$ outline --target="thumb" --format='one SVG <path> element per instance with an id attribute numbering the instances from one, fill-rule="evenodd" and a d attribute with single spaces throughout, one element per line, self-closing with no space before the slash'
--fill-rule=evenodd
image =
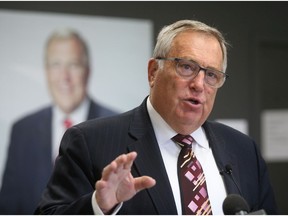
<path id="1" fill-rule="evenodd" d="M 138 192 L 144 189 L 147 189 L 153 187 L 156 183 L 155 179 L 152 178 L 148 176 L 140 176 L 142 177 L 135 178 L 134 185 L 136 192 Z"/>

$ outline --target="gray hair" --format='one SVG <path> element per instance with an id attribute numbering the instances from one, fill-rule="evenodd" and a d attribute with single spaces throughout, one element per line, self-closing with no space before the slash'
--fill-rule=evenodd
<path id="1" fill-rule="evenodd" d="M 76 30 L 68 28 L 63 28 L 65 29 L 58 29 L 53 32 L 49 37 L 46 43 L 45 50 L 45 60 L 47 63 L 47 52 L 50 45 L 53 41 L 58 40 L 76 39 L 81 45 L 83 47 L 84 55 L 84 62 L 86 67 L 89 67 L 89 52 L 88 47 L 85 41 L 82 37 Z"/>
<path id="2" fill-rule="evenodd" d="M 193 20 L 180 20 L 170 25 L 163 27 L 159 34 L 158 34 L 156 46 L 155 46 L 153 54 L 153 58 L 162 57 L 166 57 L 170 50 L 172 45 L 173 39 L 179 34 L 183 32 L 191 30 L 193 31 L 206 33 L 206 34 L 214 36 L 219 42 L 222 50 L 223 56 L 223 64 L 222 68 L 223 72 L 225 72 L 227 67 L 227 48 L 228 44 L 224 38 L 221 32 L 220 33 L 217 29 L 207 25 L 201 22 Z M 162 67 L 161 62 L 159 62 L 159 66 Z"/>

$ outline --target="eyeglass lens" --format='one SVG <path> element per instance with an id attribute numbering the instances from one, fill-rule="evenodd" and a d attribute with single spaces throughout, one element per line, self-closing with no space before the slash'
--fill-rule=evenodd
<path id="1" fill-rule="evenodd" d="M 197 63 L 190 60 L 178 59 L 177 58 L 176 70 L 177 68 L 177 73 L 181 76 L 193 79 L 193 78 L 197 76 L 201 69 L 205 72 L 205 81 L 209 84 L 213 86 L 217 87 L 222 85 L 225 79 L 225 74 L 222 74 L 221 72 L 208 68 L 207 69 L 200 67 Z"/>

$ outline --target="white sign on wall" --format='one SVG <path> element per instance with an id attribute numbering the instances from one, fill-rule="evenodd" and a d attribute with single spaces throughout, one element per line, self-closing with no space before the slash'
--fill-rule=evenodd
<path id="1" fill-rule="evenodd" d="M 288 110 L 266 110 L 262 112 L 261 119 L 261 125 L 262 143 L 263 147 L 262 148 L 263 157 L 268 161 L 288 161 Z"/>
<path id="2" fill-rule="evenodd" d="M 247 135 L 249 135 L 249 128 L 248 121 L 245 119 L 216 119 L 216 121 L 231 127 Z"/>

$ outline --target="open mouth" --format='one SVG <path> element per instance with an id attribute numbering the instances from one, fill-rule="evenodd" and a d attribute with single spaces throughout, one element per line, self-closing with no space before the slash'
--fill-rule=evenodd
<path id="1" fill-rule="evenodd" d="M 189 102 L 195 105 L 196 105 L 200 104 L 200 101 L 195 99 L 190 99 Z"/>

